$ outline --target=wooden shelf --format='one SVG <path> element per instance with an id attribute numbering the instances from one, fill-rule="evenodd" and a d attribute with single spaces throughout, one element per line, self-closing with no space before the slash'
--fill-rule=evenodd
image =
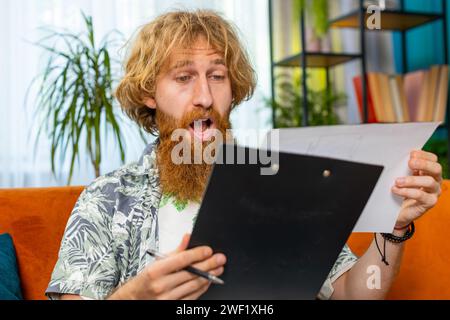
<path id="1" fill-rule="evenodd" d="M 381 12 L 381 30 L 373 30 L 376 31 L 390 30 L 397 31 L 405 31 L 443 18 L 442 14 L 427 13 L 421 12 L 411 12 L 396 10 L 385 10 Z M 330 27 L 335 28 L 360 28 L 359 15 L 359 10 L 356 10 L 330 21 Z M 372 14 L 365 13 L 365 20 L 367 23 L 367 18 Z"/>
<path id="2" fill-rule="evenodd" d="M 318 52 L 306 52 L 306 66 L 309 68 L 326 68 L 335 66 L 344 63 L 348 62 L 355 59 L 361 58 L 361 54 L 330 53 Z M 275 66 L 286 67 L 302 67 L 302 59 L 303 53 L 299 53 L 290 57 L 288 57 L 274 64 Z"/>

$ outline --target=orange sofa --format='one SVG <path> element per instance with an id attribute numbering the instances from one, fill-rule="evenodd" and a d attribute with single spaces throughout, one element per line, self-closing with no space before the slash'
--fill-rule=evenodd
<path id="1" fill-rule="evenodd" d="M 83 187 L 59 187 L 55 188 L 0 189 L 0 233 L 8 232 L 12 235 L 17 254 L 23 295 L 25 299 L 45 299 L 44 293 L 57 257 L 58 250 L 68 217 Z M 447 234 L 450 230 L 450 217 L 448 213 L 450 209 L 450 181 L 445 181 L 443 185 L 443 192 L 438 204 L 433 210 L 417 222 L 417 233 L 407 244 L 401 271 L 389 295 L 389 299 L 450 299 L 450 242 L 447 238 Z M 349 240 L 350 246 L 359 256 L 363 253 L 373 238 L 373 234 L 353 234 Z"/>

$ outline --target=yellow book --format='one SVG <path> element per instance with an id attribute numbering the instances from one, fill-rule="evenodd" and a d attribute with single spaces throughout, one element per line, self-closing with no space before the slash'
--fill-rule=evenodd
<path id="1" fill-rule="evenodd" d="M 406 93 L 404 89 L 404 83 L 403 76 L 401 75 L 396 75 L 395 78 L 397 82 L 397 86 L 400 97 L 403 121 L 404 122 L 410 122 L 411 118 L 409 114 L 409 110 L 407 98 Z"/>
<path id="2" fill-rule="evenodd" d="M 386 122 L 386 120 L 383 107 L 383 103 L 381 95 L 380 88 L 378 81 L 377 73 L 371 72 L 367 74 L 368 82 L 369 89 L 371 93 L 375 112 L 376 116 L 378 122 Z"/>
<path id="3" fill-rule="evenodd" d="M 386 74 L 380 73 L 378 76 L 379 83 L 380 85 L 380 89 L 383 105 L 384 113 L 386 118 L 386 122 L 397 122 L 397 119 L 395 114 L 392 96 L 390 90 L 389 80 L 389 76 Z"/>

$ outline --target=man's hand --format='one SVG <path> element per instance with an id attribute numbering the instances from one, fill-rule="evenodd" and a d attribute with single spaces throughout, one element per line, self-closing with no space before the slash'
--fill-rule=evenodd
<path id="1" fill-rule="evenodd" d="M 408 165 L 414 176 L 403 177 L 396 180 L 395 184 L 392 188 L 392 193 L 405 197 L 395 226 L 399 228 L 409 225 L 413 221 L 420 217 L 436 204 L 441 193 L 442 175 L 442 167 L 438 162 L 438 158 L 435 154 L 422 151 L 412 151 Z"/>
<path id="2" fill-rule="evenodd" d="M 222 254 L 213 254 L 212 248 L 204 246 L 186 250 L 188 245 L 190 236 L 186 234 L 176 251 L 170 254 L 168 258 L 156 261 L 151 265 L 147 267 L 140 273 L 114 292 L 108 299 L 170 300 L 189 300 L 196 299 L 206 292 L 210 284 L 208 280 L 181 269 L 191 265 L 199 269 L 210 273 L 216 276 L 223 274 L 226 257 Z"/>
<path id="3" fill-rule="evenodd" d="M 401 244 L 385 242 L 384 252 L 388 254 L 389 265 L 383 264 L 380 260 L 380 254 L 376 240 L 374 240 L 367 250 L 357 261 L 350 270 L 346 272 L 334 282 L 333 287 L 335 289 L 331 299 L 385 299 L 400 269 L 403 252 L 405 245 Z M 438 198 L 441 193 L 442 173 L 442 169 L 435 154 L 422 151 L 412 151 L 408 165 L 411 170 L 412 176 L 397 179 L 391 192 L 404 198 L 404 200 L 396 224 L 396 228 L 401 228 L 406 226 L 423 215 L 436 204 Z M 368 267 L 378 266 L 380 271 L 379 275 L 380 283 L 379 289 L 374 290 L 368 286 L 367 277 Z M 394 233 L 398 236 L 403 235 L 406 230 L 395 230 Z M 377 234 L 376 239 L 382 240 L 381 236 Z"/>

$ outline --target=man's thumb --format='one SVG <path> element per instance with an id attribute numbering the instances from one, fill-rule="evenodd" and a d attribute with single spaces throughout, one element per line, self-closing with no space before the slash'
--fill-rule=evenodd
<path id="1" fill-rule="evenodd" d="M 190 234 L 185 234 L 182 239 L 179 245 L 175 251 L 172 253 L 178 253 L 183 251 L 186 250 L 189 244 L 190 238 Z"/>

